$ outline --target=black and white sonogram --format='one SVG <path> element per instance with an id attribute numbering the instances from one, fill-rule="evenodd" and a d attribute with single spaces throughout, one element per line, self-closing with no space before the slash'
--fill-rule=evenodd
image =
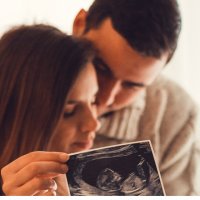
<path id="1" fill-rule="evenodd" d="M 161 196 L 165 194 L 162 185 L 158 170 L 157 169 L 153 155 L 150 143 L 148 140 L 143 142 L 133 143 L 122 145 L 113 146 L 76 154 L 71 155 L 69 160 L 67 163 L 69 170 L 67 176 L 69 187 L 70 192 L 72 196 L 81 196 L 98 195 L 109 196 L 113 195 L 122 196 L 142 196 L 149 195 L 153 196 L 156 195 Z"/>

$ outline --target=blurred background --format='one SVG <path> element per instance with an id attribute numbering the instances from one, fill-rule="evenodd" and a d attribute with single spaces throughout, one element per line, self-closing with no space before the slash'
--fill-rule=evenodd
<path id="1" fill-rule="evenodd" d="M 183 24 L 182 30 L 179 42 L 178 48 L 173 59 L 168 65 L 163 72 L 184 87 L 196 101 L 200 106 L 200 57 L 199 53 L 200 45 L 200 21 L 198 21 L 200 18 L 200 14 L 199 10 L 200 6 L 200 0 L 179 0 L 180 9 L 182 14 Z M 0 0 L 0 36 L 7 30 L 11 27 L 17 25 L 21 24 L 44 23 L 54 25 L 70 35 L 74 17 L 81 8 L 83 8 L 87 10 L 93 1 L 94 0 Z"/>

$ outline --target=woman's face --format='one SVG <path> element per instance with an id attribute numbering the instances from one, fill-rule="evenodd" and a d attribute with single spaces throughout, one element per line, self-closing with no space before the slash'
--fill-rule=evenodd
<path id="1" fill-rule="evenodd" d="M 49 146 L 49 150 L 54 151 L 60 151 L 68 153 L 71 153 L 89 149 L 92 147 L 95 136 L 95 131 L 97 131 L 100 125 L 97 119 L 95 102 L 96 96 L 98 89 L 96 74 L 92 64 L 88 63 L 86 67 L 80 73 L 77 80 L 70 91 L 64 110 L 62 118 L 59 123 L 58 127 L 55 134 L 51 138 Z"/>

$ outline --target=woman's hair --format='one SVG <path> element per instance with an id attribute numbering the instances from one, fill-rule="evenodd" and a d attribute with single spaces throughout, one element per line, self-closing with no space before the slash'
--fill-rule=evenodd
<path id="1" fill-rule="evenodd" d="M 41 25 L 21 26 L 13 29 L 4 34 L 0 40 L 0 138 L 0 168 L 20 156 L 29 152 L 36 150 L 45 150 L 49 140 L 55 129 L 61 116 L 68 93 L 71 87 L 80 71 L 93 57 L 94 52 L 91 44 L 86 41 L 73 38 L 63 33 L 54 27 L 40 24 Z"/>

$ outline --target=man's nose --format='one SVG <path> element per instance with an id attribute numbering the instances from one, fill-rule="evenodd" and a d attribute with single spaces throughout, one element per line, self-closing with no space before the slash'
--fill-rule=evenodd
<path id="1" fill-rule="evenodd" d="M 88 108 L 85 114 L 82 118 L 81 120 L 81 124 L 80 126 L 81 132 L 85 132 L 86 133 L 91 132 L 95 132 L 99 130 L 100 126 L 100 122 L 99 122 L 95 113 L 91 108 Z"/>
<path id="2" fill-rule="evenodd" d="M 104 87 L 99 89 L 101 90 L 100 91 L 98 95 L 98 101 L 99 105 L 103 105 L 107 107 L 112 105 L 115 101 L 116 96 L 118 93 L 121 87 L 121 84 L 119 80 L 115 80 L 116 79 L 112 80 L 108 80 L 106 81 L 108 82 L 104 83 Z"/>

